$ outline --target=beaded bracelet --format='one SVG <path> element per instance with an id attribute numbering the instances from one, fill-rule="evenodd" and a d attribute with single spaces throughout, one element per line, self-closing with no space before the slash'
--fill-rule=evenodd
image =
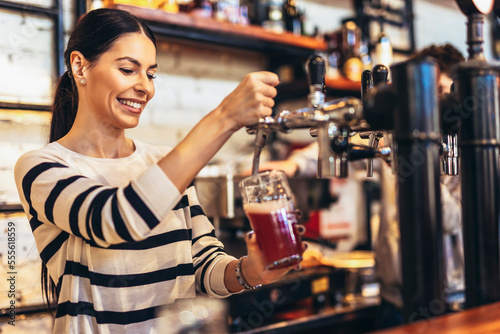
<path id="1" fill-rule="evenodd" d="M 246 280 L 243 275 L 241 267 L 243 260 L 248 257 L 246 255 L 242 257 L 237 261 L 237 262 L 235 270 L 236 276 L 240 285 L 242 285 L 245 290 L 253 290 L 260 287 L 263 284 L 260 284 L 256 286 L 251 286 Z"/>

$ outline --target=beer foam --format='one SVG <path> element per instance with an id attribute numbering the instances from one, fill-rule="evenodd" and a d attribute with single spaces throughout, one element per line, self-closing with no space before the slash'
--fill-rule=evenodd
<path id="1" fill-rule="evenodd" d="M 264 214 L 277 211 L 284 208 L 288 210 L 293 209 L 293 202 L 289 201 L 286 199 L 280 199 L 276 200 L 258 203 L 248 203 L 243 205 L 244 210 L 247 214 L 250 213 Z"/>

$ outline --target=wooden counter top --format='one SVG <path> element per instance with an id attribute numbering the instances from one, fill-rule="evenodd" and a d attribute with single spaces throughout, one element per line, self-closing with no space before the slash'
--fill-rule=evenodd
<path id="1" fill-rule="evenodd" d="M 474 308 L 456 313 L 440 316 L 427 321 L 421 321 L 406 325 L 400 326 L 386 330 L 374 332 L 371 334 L 405 334 L 428 333 L 437 333 L 441 334 L 448 333 L 459 334 L 500 333 L 500 302 Z"/>

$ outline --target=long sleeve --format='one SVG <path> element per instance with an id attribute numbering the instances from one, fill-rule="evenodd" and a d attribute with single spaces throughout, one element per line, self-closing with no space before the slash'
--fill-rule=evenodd
<path id="1" fill-rule="evenodd" d="M 177 299 L 194 298 L 197 290 L 214 297 L 224 297 L 230 294 L 224 286 L 224 272 L 227 264 L 235 259 L 225 254 L 222 243 L 215 238 L 213 226 L 205 216 L 197 200 L 194 187 L 189 187 L 182 195 L 156 163 L 167 153 L 168 149 L 136 142 L 136 151 L 130 156 L 117 159 L 101 159 L 88 157 L 72 152 L 54 142 L 39 150 L 28 153 L 21 157 L 15 167 L 15 176 L 19 194 L 28 217 L 42 261 L 46 264 L 50 276 L 60 290 L 53 332 L 79 333 L 92 327 L 95 332 L 115 333 L 148 332 L 157 326 L 157 308 L 172 303 Z"/>
<path id="2" fill-rule="evenodd" d="M 118 187 L 109 186 L 83 175 L 57 158 L 35 152 L 31 152 L 22 156 L 18 161 L 15 168 L 15 178 L 19 193 L 33 232 L 43 223 L 53 224 L 61 229 L 60 242 L 70 234 L 84 239 L 101 247 L 127 242 L 144 240 L 181 198 L 178 190 L 157 165 L 153 164 L 137 177 L 124 186 Z"/>
<path id="3" fill-rule="evenodd" d="M 194 186 L 190 186 L 187 191 L 183 199 L 189 207 L 189 214 L 192 226 L 192 250 L 197 290 L 212 297 L 224 297 L 230 295 L 230 293 L 225 286 L 224 279 L 224 274 L 227 264 L 236 259 L 226 254 L 223 244 L 216 238 L 215 231 L 213 226 L 205 215 L 198 201 L 197 195 Z"/>

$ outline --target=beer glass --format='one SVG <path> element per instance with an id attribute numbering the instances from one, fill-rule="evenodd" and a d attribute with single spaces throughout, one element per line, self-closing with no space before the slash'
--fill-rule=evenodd
<path id="1" fill-rule="evenodd" d="M 303 250 L 300 236 L 297 229 L 297 220 L 293 200 L 293 196 L 284 172 L 275 170 L 271 170 L 253 175 L 242 180 L 239 184 L 240 191 L 242 195 L 243 204 L 243 208 L 257 237 L 258 244 L 266 259 L 267 263 L 267 269 L 280 268 L 290 266 L 301 261 Z"/>

